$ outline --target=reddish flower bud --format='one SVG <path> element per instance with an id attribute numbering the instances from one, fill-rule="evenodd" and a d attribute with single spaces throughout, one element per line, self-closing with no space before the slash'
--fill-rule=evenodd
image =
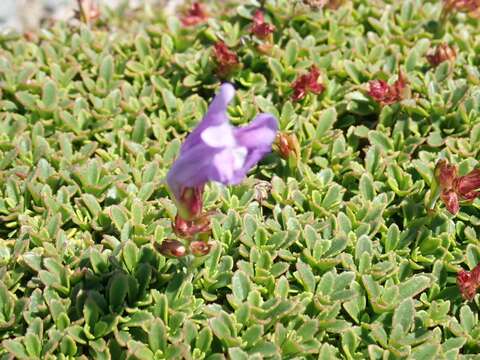
<path id="1" fill-rule="evenodd" d="M 476 197 L 480 197 L 480 169 L 475 169 L 467 174 L 456 179 L 455 186 L 457 192 L 460 196 L 466 200 L 472 200 L 476 198 Z"/>
<path id="2" fill-rule="evenodd" d="M 368 94 L 377 102 L 383 105 L 387 105 L 395 103 L 401 101 L 404 97 L 406 89 L 406 81 L 404 77 L 402 72 L 400 71 L 397 79 L 393 85 L 388 85 L 387 81 L 381 80 L 373 80 L 369 82 L 369 90 Z"/>
<path id="3" fill-rule="evenodd" d="M 477 291 L 480 287 L 480 264 L 478 264 L 472 271 L 468 271 L 462 270 L 457 274 L 457 285 L 464 299 L 469 300 L 473 299 Z"/>
<path id="4" fill-rule="evenodd" d="M 386 81 L 382 80 L 373 80 L 369 82 L 369 93 L 368 93 L 372 98 L 378 102 L 383 102 L 385 98 L 387 98 L 388 95 L 390 91 L 390 87 Z"/>
<path id="5" fill-rule="evenodd" d="M 293 101 L 298 101 L 302 99 L 310 92 L 315 94 L 319 94 L 325 90 L 325 86 L 317 81 L 320 75 L 319 69 L 314 65 L 312 65 L 308 73 L 300 76 L 292 83 L 292 87 L 294 91 L 292 97 Z"/>
<path id="6" fill-rule="evenodd" d="M 300 156 L 300 146 L 297 138 L 295 134 L 280 133 L 277 135 L 276 146 L 281 157 L 287 160 L 291 155 L 298 159 Z"/>
<path id="7" fill-rule="evenodd" d="M 168 239 L 163 241 L 159 246 L 158 243 L 154 243 L 154 246 L 162 255 L 170 257 L 176 257 L 176 258 L 185 256 L 186 252 L 186 248 L 185 247 L 180 241 L 171 239 Z"/>
<path id="8" fill-rule="evenodd" d="M 190 220 L 198 217 L 201 213 L 203 205 L 203 197 L 204 185 L 196 187 L 188 187 L 183 189 L 179 199 L 176 199 L 178 211 L 181 217 L 186 220 Z"/>
<path id="9" fill-rule="evenodd" d="M 212 246 L 211 245 L 211 244 L 204 241 L 192 241 L 190 244 L 190 249 L 191 253 L 195 256 L 203 256 L 207 255 L 210 251 Z"/>
<path id="10" fill-rule="evenodd" d="M 458 173 L 457 167 L 455 165 L 449 164 L 446 160 L 442 159 L 437 164 L 435 168 L 435 175 L 442 190 L 450 190 L 453 186 Z"/>
<path id="11" fill-rule="evenodd" d="M 456 165 L 449 164 L 446 160 L 440 160 L 435 167 L 435 176 L 441 190 L 441 200 L 445 203 L 447 210 L 453 214 L 456 214 L 459 210 L 459 201 L 462 200 L 471 201 L 480 196 L 480 169 L 475 169 L 466 175 L 462 176 L 458 176 L 458 170 Z"/>
<path id="12" fill-rule="evenodd" d="M 459 199 L 457 194 L 452 190 L 443 190 L 440 196 L 446 207 L 448 211 L 452 214 L 456 214 L 459 210 L 460 206 L 459 205 Z"/>
<path id="13" fill-rule="evenodd" d="M 454 48 L 445 43 L 441 43 L 443 44 L 438 44 L 433 53 L 427 54 L 426 57 L 430 64 L 435 67 L 439 65 L 441 63 L 445 61 L 455 61 L 456 57 L 456 52 Z"/>
<path id="14" fill-rule="evenodd" d="M 257 10 L 254 15 L 253 18 L 253 23 L 251 29 L 252 34 L 253 34 L 257 37 L 263 39 L 267 38 L 275 29 L 275 27 L 271 24 L 265 22 L 263 13 L 261 10 Z"/>
<path id="15" fill-rule="evenodd" d="M 194 26 L 204 22 L 208 19 L 208 15 L 204 8 L 204 5 L 197 2 L 194 2 L 191 6 L 182 17 L 181 21 L 184 26 Z"/>
<path id="16" fill-rule="evenodd" d="M 227 47 L 227 45 L 222 41 L 218 41 L 214 46 L 214 55 L 217 65 L 217 71 L 218 75 L 223 77 L 228 75 L 239 67 L 239 63 L 237 55 Z"/>
<path id="17" fill-rule="evenodd" d="M 174 232 L 177 236 L 188 239 L 192 237 L 197 234 L 201 234 L 210 232 L 210 221 L 207 214 L 203 214 L 192 220 L 184 220 L 181 216 L 177 215 L 174 222 L 172 226 Z"/>

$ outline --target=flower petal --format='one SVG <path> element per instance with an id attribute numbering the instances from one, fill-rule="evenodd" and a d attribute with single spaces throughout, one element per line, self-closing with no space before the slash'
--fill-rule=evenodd
<path id="1" fill-rule="evenodd" d="M 222 151 L 218 153 L 214 156 L 213 162 L 217 170 L 219 178 L 211 180 L 220 182 L 224 184 L 233 184 L 236 178 L 235 176 L 235 172 L 243 168 L 248 151 L 245 147 L 235 147 L 233 148 L 227 148 Z"/>
<path id="2" fill-rule="evenodd" d="M 234 137 L 233 132 L 231 125 L 227 123 L 222 124 L 217 126 L 212 126 L 207 128 L 200 134 L 200 138 L 208 145 L 212 147 L 220 148 L 225 147 L 233 147 L 236 145 L 236 141 Z"/>
<path id="3" fill-rule="evenodd" d="M 242 181 L 250 169 L 268 153 L 271 151 L 271 146 L 275 139 L 278 128 L 277 120 L 272 114 L 260 114 L 247 126 L 241 128 L 235 129 L 235 136 L 238 145 L 247 148 L 248 152 L 242 168 L 237 170 L 232 180 L 231 184 L 236 184 Z"/>
<path id="4" fill-rule="evenodd" d="M 202 120 L 186 139 L 181 149 L 181 153 L 186 152 L 202 140 L 200 138 L 203 131 L 208 128 L 213 126 L 217 126 L 228 123 L 227 107 L 235 95 L 235 90 L 232 84 L 228 83 L 225 83 L 221 85 L 219 93 L 214 98 Z"/>
<path id="5" fill-rule="evenodd" d="M 167 176 L 167 182 L 177 201 L 180 199 L 182 189 L 186 187 L 194 187 L 202 185 L 211 180 L 217 181 L 219 174 L 217 174 L 217 170 L 212 161 L 215 155 L 223 149 L 211 147 L 202 142 L 200 142 L 189 150 L 181 153 L 170 169 Z"/>
<path id="6" fill-rule="evenodd" d="M 276 118 L 270 114 L 264 113 L 259 115 L 246 126 L 238 128 L 234 130 L 234 135 L 239 145 L 251 149 L 261 147 L 270 148 L 275 138 L 278 128 L 278 124 Z"/>

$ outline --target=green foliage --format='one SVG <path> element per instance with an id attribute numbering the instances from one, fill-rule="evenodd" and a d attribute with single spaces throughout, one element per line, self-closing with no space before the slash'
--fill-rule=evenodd
<path id="1" fill-rule="evenodd" d="M 104 12 L 102 21 L 92 28 L 58 23 L 38 34 L 38 41 L 28 41 L 19 35 L 0 35 L 0 55 L 0 358 L 37 359 L 366 359 L 474 359 L 480 351 L 479 297 L 464 305 L 454 282 L 459 267 L 472 269 L 480 260 L 480 200 L 463 205 L 457 218 L 448 214 L 432 195 L 433 169 L 437 158 L 446 157 L 459 165 L 462 175 L 478 165 L 480 146 L 480 75 L 476 67 L 478 23 L 461 14 L 440 25 L 441 1 L 348 1 L 337 10 L 313 10 L 292 0 L 266 0 L 267 19 L 276 26 L 271 49 L 261 52 L 249 32 L 255 0 L 232 6 L 216 0 L 209 22 L 186 30 L 175 17 L 166 18 L 159 12 Z M 212 219 L 212 238 L 218 243 L 207 258 L 189 264 L 161 256 L 152 245 L 173 236 L 170 223 L 176 212 L 163 180 L 186 134 L 198 123 L 219 84 L 210 47 L 221 38 L 237 53 L 244 67 L 230 78 L 239 91 L 229 111 L 233 124 L 244 124 L 262 110 L 278 115 L 281 130 L 295 132 L 303 151 L 293 168 L 276 154 L 269 155 L 241 186 L 223 188 L 211 183 L 205 193 L 205 207 L 218 211 Z M 405 72 L 412 95 L 400 103 L 381 108 L 366 94 L 369 79 L 394 79 L 399 67 Z M 291 101 L 291 83 L 313 65 L 320 69 L 325 93 L 296 102 Z M 445 62 L 432 69 L 424 56 L 439 42 L 449 42 L 459 51 L 456 63 Z"/>

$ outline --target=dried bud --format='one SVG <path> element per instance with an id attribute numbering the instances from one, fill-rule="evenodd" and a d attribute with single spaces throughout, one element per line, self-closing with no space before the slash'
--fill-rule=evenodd
<path id="1" fill-rule="evenodd" d="M 228 75 L 239 67 L 239 62 L 237 56 L 234 52 L 229 49 L 223 41 L 218 41 L 214 46 L 214 55 L 217 65 L 217 72 L 219 76 L 223 77 Z"/>
<path id="2" fill-rule="evenodd" d="M 445 43 L 437 45 L 433 53 L 427 54 L 427 59 L 431 65 L 435 67 L 439 65 L 441 63 L 445 61 L 455 61 L 456 57 L 456 52 L 454 48 Z"/>
<path id="3" fill-rule="evenodd" d="M 255 183 L 254 188 L 255 198 L 257 202 L 261 205 L 263 201 L 267 199 L 271 190 L 272 186 L 270 182 L 262 180 L 259 180 Z"/>
<path id="4" fill-rule="evenodd" d="M 264 15 L 262 11 L 261 10 L 257 10 L 254 15 L 253 18 L 253 23 L 251 29 L 252 34 L 261 39 L 264 39 L 268 37 L 275 29 L 275 27 L 271 24 L 265 22 Z"/>
<path id="5" fill-rule="evenodd" d="M 210 233 L 210 221 L 207 214 L 203 214 L 192 220 L 184 220 L 181 216 L 177 215 L 174 222 L 172 226 L 174 233 L 178 236 L 187 239 L 189 239 L 198 234 Z"/>
<path id="6" fill-rule="evenodd" d="M 208 19 L 208 15 L 205 9 L 203 4 L 196 2 L 195 1 L 182 17 L 181 21 L 184 26 L 194 26 L 204 22 Z"/>
<path id="7" fill-rule="evenodd" d="M 303 0 L 303 3 L 313 9 L 319 9 L 325 7 L 332 9 L 336 9 L 345 1 L 343 0 Z"/>
<path id="8" fill-rule="evenodd" d="M 290 156 L 294 156 L 297 160 L 300 156 L 300 146 L 297 138 L 295 134 L 291 133 L 290 134 L 284 133 L 278 133 L 276 142 L 276 146 L 281 157 L 288 160 Z"/>
<path id="9" fill-rule="evenodd" d="M 212 247 L 211 244 L 204 241 L 192 241 L 190 244 L 190 252 L 195 256 L 199 256 L 197 257 L 208 255 Z"/>
<path id="10" fill-rule="evenodd" d="M 313 65 L 310 69 L 308 73 L 300 76 L 292 83 L 292 87 L 294 91 L 292 97 L 293 101 L 298 101 L 302 99 L 310 92 L 315 94 L 319 94 L 325 90 L 323 84 L 319 83 L 318 80 L 320 73 L 317 67 Z"/>
<path id="11" fill-rule="evenodd" d="M 406 81 L 404 77 L 402 72 L 400 71 L 397 79 L 393 85 L 388 85 L 387 81 L 381 80 L 373 80 L 369 82 L 369 91 L 368 93 L 374 100 L 383 105 L 387 105 L 395 103 L 400 101 L 404 98 L 406 90 Z"/>
<path id="12" fill-rule="evenodd" d="M 163 255 L 169 257 L 174 257 L 176 258 L 185 256 L 186 252 L 186 248 L 185 247 L 180 241 L 171 239 L 166 239 L 168 240 L 164 240 L 159 246 L 157 243 L 154 243 L 155 248 Z"/>
<path id="13" fill-rule="evenodd" d="M 478 265 L 471 271 L 461 270 L 457 275 L 457 285 L 464 299 L 469 300 L 473 299 L 477 291 L 480 287 L 480 264 L 476 264 Z"/>
<path id="14" fill-rule="evenodd" d="M 79 15 L 81 20 L 86 23 L 96 20 L 100 17 L 100 11 L 97 2 L 94 0 L 77 0 L 78 5 L 79 9 Z"/>
<path id="15" fill-rule="evenodd" d="M 472 14 L 470 15 L 477 15 L 480 10 L 480 0 L 444 0 L 443 13 L 445 15 L 451 13 L 452 11 L 467 12 Z"/>

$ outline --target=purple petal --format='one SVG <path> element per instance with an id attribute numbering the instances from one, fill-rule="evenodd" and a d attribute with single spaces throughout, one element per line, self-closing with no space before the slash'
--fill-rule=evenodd
<path id="1" fill-rule="evenodd" d="M 214 98 L 202 120 L 186 139 L 181 149 L 181 153 L 187 151 L 200 141 L 200 137 L 203 131 L 209 127 L 218 126 L 228 122 L 227 108 L 235 94 L 235 90 L 232 84 L 228 83 L 225 83 L 221 85 L 219 92 Z"/>
<path id="2" fill-rule="evenodd" d="M 217 171 L 217 167 L 213 164 L 212 160 L 216 154 L 220 153 L 223 149 L 211 147 L 202 142 L 200 142 L 187 151 L 182 152 L 170 169 L 167 175 L 167 182 L 170 188 L 177 200 L 179 199 L 183 188 L 200 186 L 210 181 L 221 177 Z"/>
<path id="3" fill-rule="evenodd" d="M 234 178 L 230 184 L 235 184 L 241 182 L 249 170 L 268 153 L 271 151 L 271 146 L 275 139 L 278 128 L 277 120 L 272 114 L 260 114 L 247 126 L 235 129 L 234 133 L 238 146 L 246 147 L 248 151 L 245 162 L 240 170 L 236 171 Z"/>

